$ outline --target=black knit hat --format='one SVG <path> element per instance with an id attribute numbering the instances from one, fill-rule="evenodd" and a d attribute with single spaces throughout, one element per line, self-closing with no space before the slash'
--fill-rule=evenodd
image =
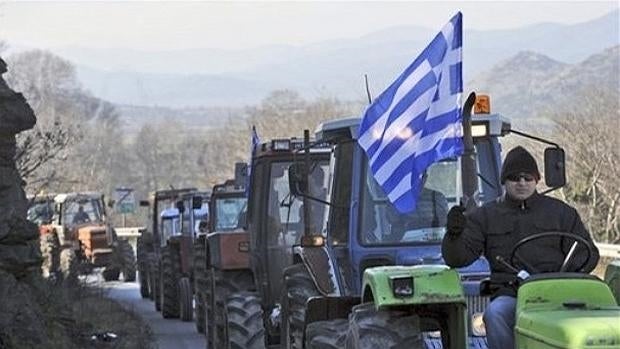
<path id="1" fill-rule="evenodd" d="M 508 176 L 521 173 L 527 173 L 535 176 L 537 181 L 541 177 L 535 160 L 531 154 L 527 150 L 520 146 L 517 146 L 508 152 L 502 166 L 501 177 L 501 183 L 503 184 L 506 180 Z"/>

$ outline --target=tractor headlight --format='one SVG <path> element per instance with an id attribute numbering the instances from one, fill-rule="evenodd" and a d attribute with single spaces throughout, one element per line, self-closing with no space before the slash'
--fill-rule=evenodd
<path id="1" fill-rule="evenodd" d="M 395 297 L 409 297 L 413 295 L 414 290 L 413 277 L 409 276 L 410 277 L 397 277 L 391 278 L 392 290 Z"/>
<path id="2" fill-rule="evenodd" d="M 483 313 L 477 312 L 472 315 L 471 320 L 471 326 L 473 335 L 476 336 L 482 337 L 486 336 L 486 330 L 485 325 L 483 319 Z"/>

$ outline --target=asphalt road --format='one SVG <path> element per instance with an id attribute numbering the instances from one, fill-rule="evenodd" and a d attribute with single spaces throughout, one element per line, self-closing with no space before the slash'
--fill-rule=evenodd
<path id="1" fill-rule="evenodd" d="M 196 331 L 194 322 L 183 322 L 177 319 L 164 319 L 159 312 L 156 312 L 153 302 L 149 300 L 142 299 L 139 293 L 139 285 L 135 282 L 131 283 L 117 282 L 107 282 L 102 285 L 109 290 L 108 296 L 113 299 L 117 300 L 127 308 L 132 310 L 141 316 L 150 327 L 153 333 L 159 349 L 206 349 L 206 342 L 204 336 Z"/>

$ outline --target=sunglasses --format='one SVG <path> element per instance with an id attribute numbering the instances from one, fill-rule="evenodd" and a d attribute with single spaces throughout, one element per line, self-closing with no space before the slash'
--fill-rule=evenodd
<path id="1" fill-rule="evenodd" d="M 534 181 L 536 178 L 535 176 L 530 174 L 524 173 L 518 173 L 520 174 L 515 174 L 507 176 L 506 179 L 513 182 L 518 182 L 522 179 L 523 179 L 528 182 Z"/>

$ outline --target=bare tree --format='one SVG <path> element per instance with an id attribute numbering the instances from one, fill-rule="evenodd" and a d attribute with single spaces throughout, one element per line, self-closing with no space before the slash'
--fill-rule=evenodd
<path id="1" fill-rule="evenodd" d="M 24 179 L 32 185 L 27 189 L 35 192 L 53 183 L 65 180 L 63 172 L 58 170 L 57 163 L 66 160 L 68 148 L 79 140 L 81 134 L 78 120 L 79 112 L 75 107 L 75 97 L 81 94 L 73 66 L 68 62 L 45 51 L 36 50 L 16 54 L 8 58 L 9 70 L 7 77 L 7 82 L 14 90 L 22 92 L 35 112 L 38 119 L 37 124 L 33 130 L 20 134 L 17 139 L 18 147 L 16 163 Z"/>
<path id="2" fill-rule="evenodd" d="M 617 173 L 620 165 L 620 138 L 618 134 L 620 127 L 620 102 L 617 98 L 619 91 L 600 91 L 593 88 L 574 99 L 579 101 L 578 107 L 566 110 L 555 115 L 558 133 L 561 139 L 570 140 L 565 143 L 568 156 L 567 167 L 569 178 L 569 184 L 563 190 L 563 195 L 580 210 L 587 226 L 598 241 L 616 243 L 620 242 L 620 178 Z"/>

